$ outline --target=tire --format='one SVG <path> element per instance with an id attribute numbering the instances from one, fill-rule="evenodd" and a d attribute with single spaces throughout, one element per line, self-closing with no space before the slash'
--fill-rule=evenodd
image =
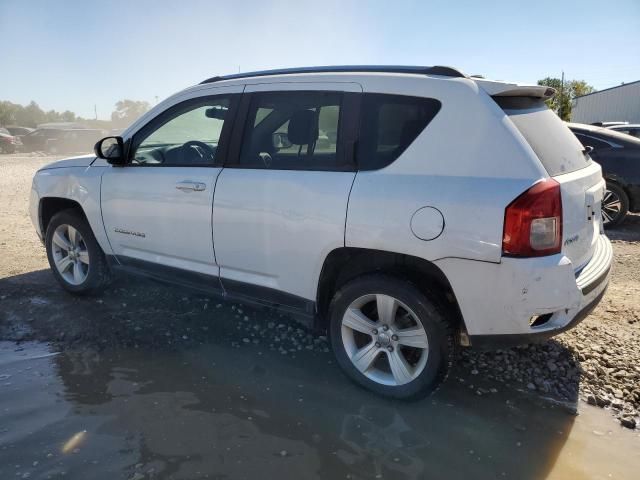
<path id="1" fill-rule="evenodd" d="M 108 284 L 110 277 L 108 265 L 104 254 L 83 214 L 77 210 L 72 209 L 62 211 L 54 215 L 47 226 L 45 241 L 48 260 L 54 276 L 64 289 L 74 294 L 80 295 L 99 292 Z"/>
<path id="2" fill-rule="evenodd" d="M 625 218 L 627 214 L 629 206 L 629 199 L 626 193 L 622 187 L 614 183 L 607 183 L 604 197 L 602 203 L 602 210 L 603 224 L 605 228 L 610 228 L 619 225 Z"/>
<path id="3" fill-rule="evenodd" d="M 382 274 L 373 274 L 359 277 L 343 286 L 334 296 L 330 306 L 330 340 L 338 363 L 348 377 L 365 388 L 383 396 L 406 400 L 422 398 L 433 392 L 446 378 L 455 358 L 455 346 L 453 325 L 439 307 L 409 281 Z M 377 310 L 391 309 L 394 301 L 397 309 L 394 315 L 382 314 L 382 322 Z M 405 369 L 399 357 L 404 358 Z M 361 368 L 370 363 L 369 368 Z"/>

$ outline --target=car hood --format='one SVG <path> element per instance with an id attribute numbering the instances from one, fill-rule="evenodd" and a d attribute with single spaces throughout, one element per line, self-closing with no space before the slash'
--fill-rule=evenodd
<path id="1" fill-rule="evenodd" d="M 44 166 L 39 170 L 44 170 L 58 168 L 81 167 L 86 167 L 90 166 L 92 162 L 96 159 L 96 155 L 83 155 L 69 158 L 57 161 Z"/>

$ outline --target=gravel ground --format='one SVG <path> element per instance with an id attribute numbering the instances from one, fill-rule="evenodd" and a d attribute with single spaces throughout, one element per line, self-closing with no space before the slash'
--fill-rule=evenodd
<path id="1" fill-rule="evenodd" d="M 462 351 L 462 367 L 468 371 L 537 392 L 552 399 L 567 402 L 574 402 L 578 396 L 590 404 L 609 409 L 623 427 L 634 428 L 640 423 L 640 316 L 640 215 L 631 215 L 620 228 L 607 232 L 613 243 L 615 262 L 611 282 L 605 297 L 591 315 L 575 328 L 543 343 L 490 352 Z"/>
<path id="2" fill-rule="evenodd" d="M 118 294 L 119 304 L 91 298 L 74 299 L 72 308 L 96 310 L 96 316 L 108 318 L 110 322 L 96 323 L 91 329 L 68 322 L 61 329 L 61 315 L 39 315 L 38 312 L 51 311 L 48 298 L 62 293 L 49 275 L 44 251 L 34 232 L 27 213 L 29 186 L 34 171 L 55 158 L 23 157 L 4 155 L 0 157 L 0 249 L 4 252 L 0 265 L 0 279 L 34 273 L 8 292 L 0 292 L 0 301 L 7 305 L 16 304 L 35 319 L 31 325 L 10 321 L 0 322 L 0 338 L 8 340 L 37 339 L 56 342 L 68 347 L 92 340 L 97 346 L 115 342 L 137 346 L 146 344 L 167 346 L 197 341 L 202 343 L 212 334 L 209 324 L 199 320 L 197 313 L 216 308 L 237 319 L 234 347 L 241 348 L 243 344 L 256 344 L 292 357 L 300 350 L 328 352 L 327 338 L 314 336 L 286 318 L 274 313 L 213 300 L 201 295 L 172 291 L 152 283 L 147 287 L 138 289 L 126 288 L 135 282 L 126 278 L 108 290 L 105 299 Z M 462 350 L 460 361 L 449 381 L 469 382 L 468 378 L 479 378 L 477 384 L 493 380 L 575 407 L 579 397 L 590 404 L 609 409 L 622 426 L 634 429 L 640 420 L 640 272 L 640 216 L 632 215 L 622 227 L 609 232 L 614 247 L 615 265 L 609 290 L 600 305 L 576 328 L 544 343 L 492 352 L 480 352 L 469 349 Z M 469 388 L 479 395 L 490 394 L 495 388 L 485 389 L 469 384 Z M 158 325 L 158 319 L 169 316 L 181 321 Z M 135 279 L 136 286 L 148 284 Z"/>

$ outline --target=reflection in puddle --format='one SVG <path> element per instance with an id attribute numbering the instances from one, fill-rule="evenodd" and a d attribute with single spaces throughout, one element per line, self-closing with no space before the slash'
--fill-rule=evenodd
<path id="1" fill-rule="evenodd" d="M 636 434 L 618 429 L 605 412 L 587 409 L 577 418 L 549 405 L 536 402 L 527 395 L 509 391 L 479 398 L 455 381 L 450 381 L 435 396 L 420 402 L 408 403 L 383 400 L 348 384 L 326 353 L 301 354 L 295 362 L 274 352 L 257 355 L 258 347 L 234 348 L 219 341 L 170 352 L 157 349 L 82 349 L 51 355 L 45 344 L 0 345 L 0 478 L 146 478 L 192 479 L 197 478 L 382 478 L 405 479 L 438 478 L 607 478 L 630 478 L 640 466 L 640 440 Z"/>
<path id="2" fill-rule="evenodd" d="M 371 469 L 374 477 L 379 478 L 388 473 L 394 478 L 416 479 L 421 477 L 425 470 L 424 459 L 414 453 L 418 447 L 427 446 L 428 441 L 411 428 L 395 409 L 366 406 L 361 408 L 358 415 L 345 415 L 340 437 L 351 449 L 352 453 L 345 451 L 338 452 L 344 462 L 350 465 L 362 464 L 367 470 Z"/>
<path id="3" fill-rule="evenodd" d="M 62 449 L 62 453 L 65 454 L 76 451 L 86 437 L 86 431 L 82 431 L 75 434 L 63 445 Z"/>

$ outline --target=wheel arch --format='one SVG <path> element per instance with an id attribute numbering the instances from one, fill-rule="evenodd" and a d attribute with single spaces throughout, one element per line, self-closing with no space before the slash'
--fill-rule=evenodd
<path id="1" fill-rule="evenodd" d="M 80 203 L 75 200 L 61 197 L 44 197 L 40 199 L 38 211 L 38 215 L 41 231 L 44 237 L 46 234 L 46 229 L 52 217 L 61 211 L 71 209 L 78 210 L 86 220 L 87 218 L 86 214 Z"/>
<path id="2" fill-rule="evenodd" d="M 613 176 L 606 176 L 605 179 L 606 184 L 613 184 L 623 190 L 627 197 L 630 203 L 632 202 L 632 195 L 630 191 L 631 185 L 623 178 L 614 174 Z"/>
<path id="3" fill-rule="evenodd" d="M 414 256 L 379 250 L 349 247 L 341 247 L 330 252 L 325 258 L 318 283 L 316 302 L 317 313 L 316 328 L 326 330 L 328 323 L 328 309 L 334 294 L 339 288 L 357 277 L 371 273 L 383 273 L 400 278 L 407 279 L 413 283 L 423 292 L 436 293 L 435 298 L 431 298 L 439 308 L 443 309 L 446 317 L 454 322 L 454 327 L 457 332 L 462 332 L 466 331 L 463 318 L 454 292 L 448 280 L 440 268 L 430 261 Z"/>

